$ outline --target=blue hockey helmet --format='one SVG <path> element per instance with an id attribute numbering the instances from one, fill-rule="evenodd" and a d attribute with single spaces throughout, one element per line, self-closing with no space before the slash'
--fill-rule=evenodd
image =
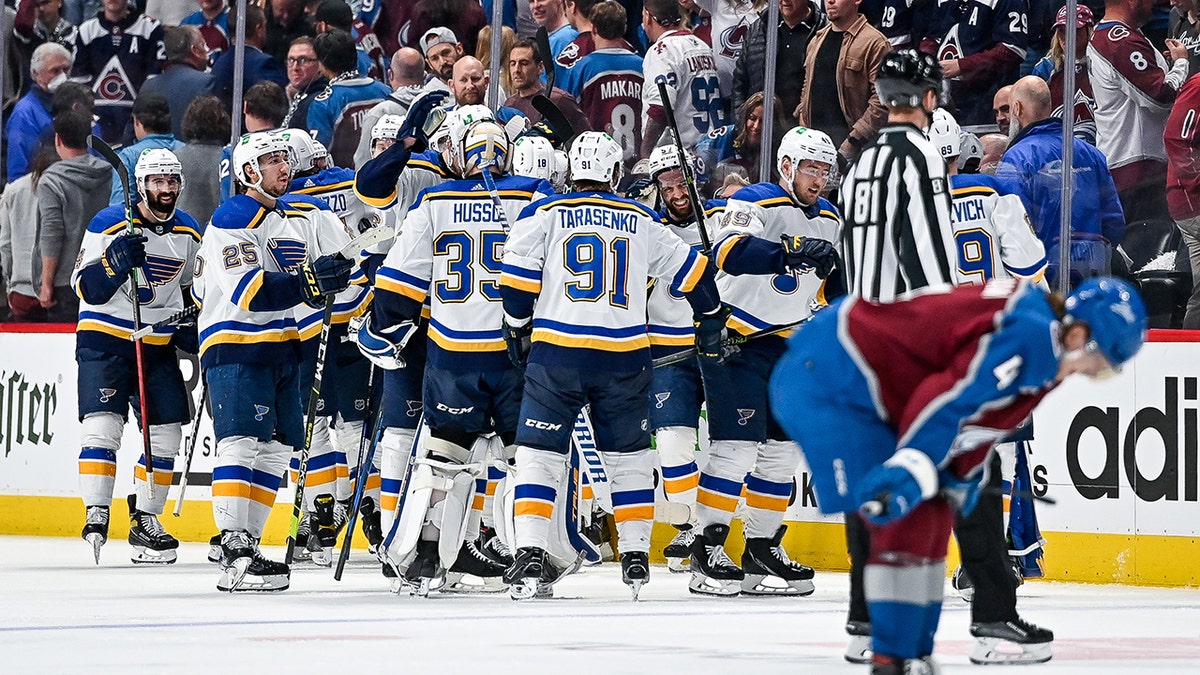
<path id="1" fill-rule="evenodd" d="M 1148 327 L 1148 321 L 1146 309 L 1136 289 L 1126 281 L 1111 277 L 1098 277 L 1085 280 L 1066 299 L 1066 323 L 1084 322 L 1090 329 L 1090 341 L 1095 347 L 1113 366 L 1118 367 L 1130 359 L 1138 352 L 1145 340 Z"/>

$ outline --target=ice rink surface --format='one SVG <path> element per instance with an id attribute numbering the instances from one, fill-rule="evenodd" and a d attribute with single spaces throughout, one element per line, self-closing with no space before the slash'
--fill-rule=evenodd
<path id="1" fill-rule="evenodd" d="M 104 547 L 100 567 L 93 565 L 91 549 L 82 539 L 0 537 L 0 673 L 255 673 L 419 673 L 423 674 L 644 673 L 867 673 L 867 668 L 842 661 L 848 581 L 845 574 L 817 573 L 815 595 L 805 598 L 704 599 L 687 593 L 687 577 L 656 566 L 638 604 L 632 603 L 615 564 L 584 570 L 555 586 L 555 599 L 517 603 L 501 595 L 442 595 L 421 599 L 393 595 L 368 554 L 355 550 L 341 583 L 332 580 L 332 570 L 307 566 L 293 570 L 291 590 L 273 594 L 216 592 L 217 568 L 205 561 L 207 545 L 183 544 L 176 565 L 134 567 L 123 540 L 112 540 Z M 955 596 L 946 598 L 936 654 L 943 673 L 1200 673 L 1200 591 L 1031 582 L 1021 587 L 1019 606 L 1025 618 L 1055 630 L 1054 660 L 1039 666 L 974 666 L 969 663 L 968 606 Z M 282 560 L 281 548 L 266 548 L 267 556 Z"/>

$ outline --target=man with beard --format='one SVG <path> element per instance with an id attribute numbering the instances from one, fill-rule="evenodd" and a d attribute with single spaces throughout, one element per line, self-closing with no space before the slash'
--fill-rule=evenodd
<path id="1" fill-rule="evenodd" d="M 197 323 L 203 339 L 199 356 L 214 410 L 225 411 L 213 420 L 217 443 L 212 492 L 214 521 L 221 531 L 219 591 L 283 591 L 289 586 L 290 567 L 264 558 L 257 546 L 293 449 L 305 442 L 299 385 L 300 336 L 297 317 L 307 311 L 299 305 L 317 306 L 349 286 L 353 263 L 335 253 L 346 233 L 330 212 L 302 197 L 286 196 L 291 176 L 288 142 L 276 131 L 243 135 L 232 152 L 233 174 L 246 191 L 227 200 L 214 212 L 199 249 L 193 294 L 202 307 Z"/>
<path id="2" fill-rule="evenodd" d="M 79 465 L 81 495 L 87 512 L 82 536 L 93 546 L 96 563 L 108 535 L 109 512 L 116 480 L 116 457 L 130 406 L 139 406 L 139 380 L 144 379 L 145 390 L 154 392 L 146 402 L 147 419 L 139 419 L 140 424 L 149 424 L 154 486 L 150 489 L 145 459 L 140 454 L 134 470 L 135 493 L 128 496 L 133 563 L 174 563 L 178 541 L 164 530 L 157 517 L 163 512 L 182 435 L 182 423 L 190 419 L 188 395 L 174 350 L 197 352 L 196 327 L 164 327 L 144 336 L 141 369 L 130 337 L 134 317 L 130 296 L 136 297 L 144 324 L 151 325 L 191 305 L 192 268 L 200 242 L 200 227 L 192 216 L 175 208 L 183 184 L 181 163 L 170 150 L 149 148 L 140 155 L 134 171 L 139 199 L 129 223 L 122 203 L 104 208 L 89 222 L 71 282 L 81 300 L 77 336 L 79 414 L 82 424 Z"/>
<path id="3" fill-rule="evenodd" d="M 463 54 L 463 48 L 457 38 L 452 31 L 444 27 L 435 27 L 427 31 L 419 40 L 419 46 L 424 56 L 427 69 L 431 75 L 425 79 L 428 86 L 432 79 L 440 80 L 447 88 L 453 75 L 453 67 L 455 63 Z"/>

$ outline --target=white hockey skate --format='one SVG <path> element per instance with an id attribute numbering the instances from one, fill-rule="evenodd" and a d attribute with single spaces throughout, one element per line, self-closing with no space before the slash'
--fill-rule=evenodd
<path id="1" fill-rule="evenodd" d="M 86 518 L 85 525 L 82 531 L 82 536 L 92 547 L 96 566 L 99 564 L 101 547 L 107 540 L 109 521 L 109 508 L 104 506 L 91 506 L 86 508 Z"/>
<path id="2" fill-rule="evenodd" d="M 1048 662 L 1052 657 L 1053 632 L 1025 621 L 1019 617 L 1013 621 L 985 623 L 973 623 L 970 628 L 971 634 L 976 638 L 976 642 L 969 656 L 970 662 L 981 665 L 996 664 L 1028 664 Z"/>

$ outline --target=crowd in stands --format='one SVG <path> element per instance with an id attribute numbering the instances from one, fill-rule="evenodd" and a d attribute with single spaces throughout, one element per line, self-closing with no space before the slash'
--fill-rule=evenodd
<path id="1" fill-rule="evenodd" d="M 542 118 L 532 101 L 545 93 L 577 130 L 606 130 L 625 148 L 630 172 L 664 136 L 665 112 L 654 79 L 666 58 L 684 58 L 697 74 L 687 88 L 669 89 L 684 140 L 697 154 L 708 198 L 760 180 L 760 159 L 787 128 L 803 124 L 831 135 L 843 170 L 872 139 L 887 117 L 873 87 L 877 65 L 892 48 L 914 47 L 937 55 L 947 82 L 944 105 L 963 126 L 978 131 L 978 171 L 998 173 L 1021 197 L 1052 262 L 1059 252 L 1062 108 L 1068 98 L 1074 111 L 1075 203 L 1071 247 L 1072 265 L 1104 272 L 1121 256 L 1116 248 L 1134 223 L 1175 222 L 1183 271 L 1200 281 L 1200 141 L 1196 134 L 1200 95 L 1200 11 L 1195 0 L 1088 0 L 1069 27 L 1063 0 L 777 0 L 779 24 L 769 27 L 767 2 L 755 0 L 251 0 L 243 17 L 223 0 L 5 0 L 4 175 L 0 214 L 0 256 L 9 319 L 21 321 L 73 321 L 76 301 L 67 281 L 82 234 L 93 213 L 123 199 L 114 172 L 85 145 L 91 132 L 115 146 L 129 167 L 144 148 L 171 148 L 184 163 L 185 181 L 181 205 L 202 223 L 229 192 L 227 164 L 231 125 L 247 131 L 284 127 L 303 129 L 327 147 L 335 165 L 354 168 L 370 157 L 368 133 L 380 116 L 403 113 L 423 92 L 446 90 L 458 105 L 484 103 L 506 121 L 520 114 L 534 124 Z M 234 110 L 236 72 L 232 45 L 240 21 L 246 38 L 240 110 Z M 501 62 L 492 64 L 491 3 L 502 2 Z M 1200 328 L 1200 293 L 1192 293 L 1183 326 Z M 777 31 L 777 59 L 767 64 L 768 31 Z M 766 77 L 774 77 L 776 100 L 767 105 L 762 94 Z M 551 52 L 544 55 L 532 37 L 544 26 Z M 1063 95 L 1063 73 L 1074 67 L 1075 92 Z M 1066 55 L 1065 31 L 1075 30 L 1076 53 Z M 773 138 L 763 137 L 765 116 L 773 116 Z M 1048 100 L 1043 92 L 1024 76 L 1048 82 Z M 491 79 L 498 78 L 498 99 L 488 100 Z"/>

